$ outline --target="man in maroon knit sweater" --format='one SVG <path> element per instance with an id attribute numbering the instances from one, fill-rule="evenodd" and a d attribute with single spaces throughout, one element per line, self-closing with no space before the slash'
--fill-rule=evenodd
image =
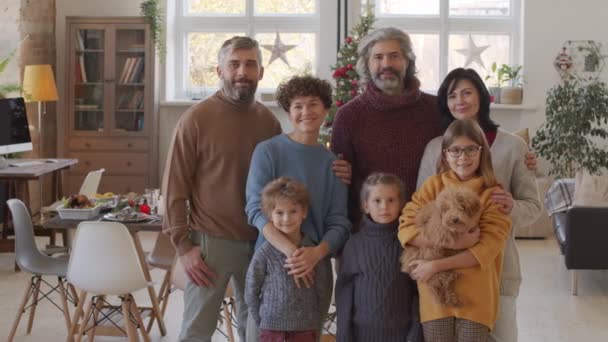
<path id="1" fill-rule="evenodd" d="M 352 166 L 352 177 L 349 192 L 349 216 L 356 232 L 361 215 L 359 196 L 362 183 L 371 172 L 384 172 L 396 174 L 403 180 L 406 186 L 406 201 L 409 201 L 416 188 L 417 176 L 421 160 L 426 144 L 432 139 L 442 134 L 440 119 L 435 96 L 419 91 L 420 83 L 415 74 L 415 58 L 409 36 L 401 30 L 394 28 L 381 28 L 370 33 L 361 39 L 358 50 L 359 56 L 356 68 L 361 78 L 360 83 L 364 90 L 362 94 L 349 102 L 338 110 L 333 126 L 331 146 L 333 152 L 342 155 Z"/>

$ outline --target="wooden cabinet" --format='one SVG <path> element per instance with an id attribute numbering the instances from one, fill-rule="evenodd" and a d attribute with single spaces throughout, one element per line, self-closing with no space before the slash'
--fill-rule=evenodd
<path id="1" fill-rule="evenodd" d="M 125 17 L 109 18 L 67 17 L 66 103 L 65 136 L 61 137 L 66 157 L 79 159 L 79 164 L 72 168 L 67 175 L 66 185 L 68 194 L 77 192 L 85 175 L 90 171 L 105 168 L 99 192 L 111 191 L 117 193 L 128 191 L 143 192 L 145 187 L 158 187 L 157 164 L 158 118 L 155 98 L 154 63 L 154 49 L 150 28 L 143 18 Z"/>

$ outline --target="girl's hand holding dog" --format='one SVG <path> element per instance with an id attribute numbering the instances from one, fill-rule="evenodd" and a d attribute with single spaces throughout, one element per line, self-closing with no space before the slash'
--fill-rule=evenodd
<path id="1" fill-rule="evenodd" d="M 439 271 L 436 266 L 436 264 L 434 261 L 422 260 L 414 260 L 408 265 L 414 269 L 410 272 L 410 276 L 415 280 L 419 281 L 424 282 L 428 281 L 433 275 Z"/>

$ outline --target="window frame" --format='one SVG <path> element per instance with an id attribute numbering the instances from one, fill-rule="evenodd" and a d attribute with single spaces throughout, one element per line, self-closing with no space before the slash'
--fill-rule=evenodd
<path id="1" fill-rule="evenodd" d="M 225 32 L 244 33 L 248 36 L 253 37 L 259 33 L 311 33 L 315 35 L 316 47 L 316 57 L 313 63 L 313 74 L 325 79 L 331 79 L 330 66 L 335 63 L 337 51 L 336 45 L 337 29 L 337 7 L 335 2 L 324 0 L 315 0 L 315 14 L 277 15 L 272 14 L 254 15 L 255 0 L 246 0 L 245 14 L 241 15 L 230 14 L 226 15 L 205 14 L 187 15 L 187 9 L 186 0 L 167 0 L 167 21 L 166 25 L 167 51 L 165 70 L 166 74 L 165 97 L 168 101 L 176 101 L 191 100 L 186 96 L 189 89 L 201 89 L 208 96 L 214 92 L 219 87 L 188 88 L 188 34 L 194 32 Z M 265 94 L 274 93 L 275 89 L 265 88 L 258 88 L 258 98 Z"/>
<path id="2" fill-rule="evenodd" d="M 480 16 L 476 15 L 468 16 L 461 15 L 449 16 L 449 0 L 439 0 L 439 15 L 417 15 L 395 14 L 390 15 L 380 14 L 375 0 L 362 0 L 356 2 L 357 7 L 352 9 L 356 16 L 365 11 L 365 3 L 372 3 L 376 17 L 375 28 L 391 26 L 397 27 L 410 34 L 439 34 L 439 68 L 438 72 L 439 78 L 438 85 L 448 72 L 449 38 L 450 34 L 469 34 L 473 35 L 480 34 L 505 34 L 509 36 L 510 51 L 507 62 L 511 65 L 523 65 L 522 21 L 522 0 L 510 0 L 510 14 L 505 16 Z M 436 89 L 425 89 L 425 91 L 436 92 Z"/>

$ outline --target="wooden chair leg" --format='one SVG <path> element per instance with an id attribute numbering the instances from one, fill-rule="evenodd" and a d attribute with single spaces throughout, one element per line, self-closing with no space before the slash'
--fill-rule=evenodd
<path id="1" fill-rule="evenodd" d="M 571 270 L 571 291 L 572 295 L 576 296 L 578 293 L 578 271 L 576 270 Z"/>
<path id="2" fill-rule="evenodd" d="M 233 303 L 231 298 L 228 303 L 223 305 L 224 309 L 224 317 L 225 325 L 228 337 L 228 341 L 231 342 L 235 342 L 232 323 L 232 317 L 230 313 L 229 306 L 229 305 Z"/>
<path id="3" fill-rule="evenodd" d="M 147 332 L 142 319 L 139 308 L 138 308 L 136 303 L 135 300 L 132 295 L 130 295 L 131 305 L 131 311 L 133 314 L 138 324 L 139 328 L 140 331 L 144 340 L 144 342 L 150 342 L 150 338 L 148 332 Z"/>
<path id="4" fill-rule="evenodd" d="M 92 312 L 92 326 L 89 330 L 88 335 L 88 342 L 93 342 L 94 340 L 97 326 L 97 322 L 100 311 L 103 309 L 104 303 L 104 298 L 106 297 L 100 296 L 96 297 L 96 301 L 94 303 L 92 307 L 94 308 Z"/>
<path id="5" fill-rule="evenodd" d="M 26 332 L 30 335 L 31 329 L 32 331 L 33 322 L 35 315 L 36 309 L 38 302 L 40 290 L 41 282 L 41 276 L 37 276 L 37 280 L 35 286 L 33 296 L 33 300 L 32 305 L 30 309 L 30 313 Z"/>
<path id="6" fill-rule="evenodd" d="M 165 317 L 164 316 L 168 303 L 171 291 L 171 280 L 170 282 L 171 276 L 171 270 L 168 270 L 166 273 L 163 281 L 165 286 L 164 288 L 164 292 L 163 297 L 164 299 L 162 303 L 161 310 L 161 316 Z"/>
<path id="7" fill-rule="evenodd" d="M 29 286 L 27 287 L 16 315 L 14 321 L 14 322 L 7 340 L 8 342 L 12 342 L 16 333 L 20 320 L 24 312 L 24 309 L 29 299 L 33 293 L 34 285 L 34 278 L 32 278 L 29 283 Z"/>
<path id="8" fill-rule="evenodd" d="M 76 339 L 76 342 L 80 342 L 85 331 L 88 325 L 89 319 L 90 316 L 93 308 L 93 302 L 94 296 L 91 300 L 86 303 L 86 308 L 84 311 L 84 315 L 83 315 L 81 323 L 80 323 L 78 335 Z"/>
<path id="9" fill-rule="evenodd" d="M 67 337 L 66 342 L 73 342 L 74 340 L 74 334 L 76 333 L 76 329 L 78 326 L 79 321 L 81 314 L 82 316 L 84 303 L 86 300 L 87 294 L 88 293 L 81 289 L 80 294 L 78 297 L 78 303 L 75 311 L 74 312 L 69 332 Z"/>
<path id="10" fill-rule="evenodd" d="M 67 289 L 64 285 L 65 279 L 61 278 L 63 277 L 58 277 L 58 283 L 61 302 L 63 311 L 63 315 L 66 323 L 67 332 L 69 333 L 71 324 L 69 313 L 69 311 L 67 301 Z"/>
<path id="11" fill-rule="evenodd" d="M 166 301 L 168 300 L 169 290 L 171 285 L 170 282 L 170 271 L 167 271 L 164 276 L 159 291 L 157 298 L 158 301 L 161 306 L 161 316 L 165 317 L 164 314 L 166 307 Z M 155 315 L 151 315 L 146 328 L 146 332 L 150 333 L 155 319 Z"/>
<path id="12" fill-rule="evenodd" d="M 71 294 L 74 300 L 74 305 L 77 306 L 78 306 L 79 302 L 79 297 L 74 286 L 70 283 L 67 283 L 67 287 Z"/>
<path id="13" fill-rule="evenodd" d="M 126 329 L 129 342 L 138 342 L 139 340 L 137 332 L 134 327 L 130 318 L 130 300 L 129 296 L 122 297 L 122 304 L 123 320 L 125 323 L 125 329 Z"/>

